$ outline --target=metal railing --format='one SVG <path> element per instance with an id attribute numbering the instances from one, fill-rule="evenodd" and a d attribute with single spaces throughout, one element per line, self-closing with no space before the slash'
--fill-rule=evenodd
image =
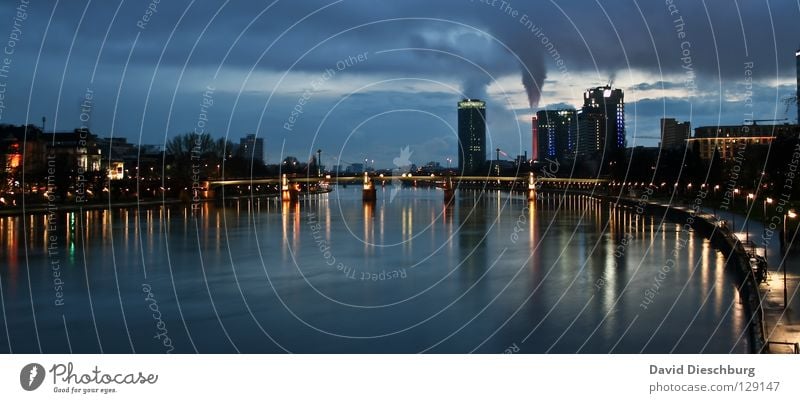
<path id="1" fill-rule="evenodd" d="M 767 352 L 770 352 L 771 350 L 770 346 L 775 345 L 786 346 L 790 346 L 791 349 L 793 354 L 800 354 L 800 343 L 796 342 L 790 342 L 772 341 L 768 341 L 767 344 Z"/>

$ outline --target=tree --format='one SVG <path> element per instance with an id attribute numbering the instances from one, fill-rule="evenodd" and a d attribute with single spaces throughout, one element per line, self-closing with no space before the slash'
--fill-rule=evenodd
<path id="1" fill-rule="evenodd" d="M 194 133 L 185 133 L 169 140 L 166 145 L 166 154 L 172 158 L 167 170 L 168 175 L 173 183 L 181 187 L 190 187 L 198 180 L 216 176 L 218 170 L 217 166 L 222 164 L 229 144 L 223 140 L 214 140 L 209 133 L 198 134 Z"/>

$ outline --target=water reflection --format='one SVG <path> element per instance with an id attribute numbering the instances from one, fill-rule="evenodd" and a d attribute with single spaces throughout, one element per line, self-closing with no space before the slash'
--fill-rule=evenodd
<path id="1" fill-rule="evenodd" d="M 521 194 L 459 190 L 451 203 L 444 203 L 441 189 L 405 189 L 390 201 L 384 191 L 376 203 L 362 203 L 358 187 L 291 202 L 270 199 L 230 201 L 220 205 L 204 204 L 195 212 L 183 205 L 57 213 L 51 229 L 44 214 L 0 218 L 0 277 L 7 317 L 0 347 L 11 345 L 14 352 L 65 351 L 64 320 L 76 351 L 100 352 L 162 352 L 152 341 L 153 321 L 141 293 L 141 283 L 148 283 L 155 293 L 178 352 L 231 352 L 233 343 L 246 352 L 298 351 L 303 352 L 413 352 L 429 349 L 440 352 L 498 352 L 516 342 L 523 352 L 640 352 L 701 352 L 745 351 L 740 336 L 746 323 L 722 255 L 698 235 L 681 233 L 681 225 L 616 207 L 587 196 L 543 194 L 532 202 Z M 64 305 L 54 306 L 53 268 L 47 250 L 51 237 L 56 237 L 64 285 Z M 641 306 L 647 288 L 661 287 L 645 310 Z M 656 280 L 659 271 L 671 257 L 676 263 L 664 279 Z M 390 335 L 373 339 L 362 336 Z"/>
<path id="2" fill-rule="evenodd" d="M 460 227 L 458 231 L 459 254 L 463 259 L 460 265 L 459 274 L 462 278 L 464 284 L 468 287 L 478 280 L 489 267 L 486 244 L 484 238 L 488 236 L 487 230 L 488 226 L 487 208 L 488 197 L 477 191 L 469 192 L 465 195 L 459 195 L 456 206 L 458 213 Z M 495 207 L 500 208 L 499 204 Z"/>

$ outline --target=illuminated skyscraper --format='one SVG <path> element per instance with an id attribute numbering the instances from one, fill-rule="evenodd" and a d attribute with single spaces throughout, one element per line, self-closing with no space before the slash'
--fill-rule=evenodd
<path id="1" fill-rule="evenodd" d="M 532 118 L 532 160 L 535 161 L 539 160 L 539 156 L 538 133 L 538 126 L 537 117 L 535 114 Z"/>
<path id="2" fill-rule="evenodd" d="M 462 174 L 471 175 L 478 175 L 486 172 L 486 117 L 485 102 L 477 99 L 464 99 L 458 103 L 458 124 L 459 158 L 458 162 L 459 170 Z"/>
<path id="3" fill-rule="evenodd" d="M 576 149 L 577 130 L 576 111 L 573 109 L 564 109 L 562 110 L 546 110 L 538 111 L 535 121 L 537 123 L 538 147 L 538 157 L 543 160 L 546 158 L 553 160 L 563 159 L 569 157 L 573 157 Z"/>
<path id="4" fill-rule="evenodd" d="M 578 116 L 578 130 L 577 155 L 588 155 L 596 153 L 603 154 L 612 153 L 616 151 L 624 151 L 626 145 L 625 136 L 624 96 L 622 89 L 612 89 L 610 85 L 589 89 L 584 94 L 584 104 Z"/>

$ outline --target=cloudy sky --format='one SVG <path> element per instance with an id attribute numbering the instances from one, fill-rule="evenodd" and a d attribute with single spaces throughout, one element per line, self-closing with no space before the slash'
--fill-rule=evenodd
<path id="1" fill-rule="evenodd" d="M 796 108 L 787 108 L 783 100 L 796 92 L 794 52 L 800 43 L 800 2 L 747 0 L 603 1 L 580 0 L 522 1 L 465 0 L 343 1 L 170 0 L 156 3 L 148 13 L 149 1 L 28 1 L 25 15 L 16 12 L 21 1 L 2 1 L 0 33 L 6 60 L 0 59 L 3 124 L 40 123 L 45 116 L 47 129 L 70 130 L 81 124 L 81 107 L 88 89 L 92 93 L 89 128 L 103 137 L 125 137 L 133 143 L 162 144 L 173 135 L 195 130 L 199 125 L 215 136 L 237 140 L 250 132 L 266 139 L 268 161 L 277 162 L 285 154 L 304 159 L 321 147 L 325 165 L 374 159 L 377 167 L 390 167 L 400 148 L 409 145 L 414 163 L 456 157 L 456 102 L 463 97 L 487 99 L 491 150 L 499 146 L 511 156 L 530 150 L 530 115 L 537 109 L 580 104 L 584 89 L 610 82 L 625 91 L 628 145 L 658 145 L 658 120 L 665 116 L 691 121 L 693 126 L 740 123 L 747 118 L 797 120 Z"/>

